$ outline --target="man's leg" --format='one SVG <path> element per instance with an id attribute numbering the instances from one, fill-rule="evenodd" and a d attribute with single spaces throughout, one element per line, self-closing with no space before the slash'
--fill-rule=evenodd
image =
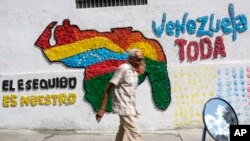
<path id="1" fill-rule="evenodd" d="M 118 136 L 123 138 L 119 138 L 121 140 L 115 140 L 118 141 L 141 141 L 142 138 L 141 133 L 138 127 L 134 121 L 134 116 L 120 116 L 120 127 L 118 132 L 117 135 L 119 134 L 120 135 Z M 118 138 L 115 138 L 117 139 L 118 139 Z"/>
<path id="2" fill-rule="evenodd" d="M 117 132 L 115 141 L 128 141 L 127 137 L 124 132 L 125 132 L 122 122 L 121 116 L 119 116 L 120 120 L 120 123 L 118 132 Z"/>
<path id="3" fill-rule="evenodd" d="M 116 135 L 115 141 L 128 141 L 126 138 L 125 133 L 124 135 L 124 130 L 121 124 L 119 127 L 118 133 Z"/>

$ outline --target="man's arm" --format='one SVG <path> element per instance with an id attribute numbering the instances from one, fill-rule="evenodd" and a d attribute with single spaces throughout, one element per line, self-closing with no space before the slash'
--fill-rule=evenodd
<path id="1" fill-rule="evenodd" d="M 115 86 L 113 83 L 109 83 L 106 88 L 104 93 L 101 107 L 99 111 L 97 112 L 96 117 L 96 121 L 99 123 L 105 112 L 106 104 L 107 104 L 109 95 L 111 91 Z"/>

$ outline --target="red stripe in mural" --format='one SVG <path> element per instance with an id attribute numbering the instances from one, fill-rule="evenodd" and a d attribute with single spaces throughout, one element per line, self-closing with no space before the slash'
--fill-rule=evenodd
<path id="1" fill-rule="evenodd" d="M 92 65 L 91 66 L 86 68 L 85 71 L 86 76 L 85 74 L 85 80 L 87 80 L 91 79 L 100 75 L 106 74 L 113 71 L 117 69 L 118 66 L 126 62 L 127 61 L 112 60 L 108 60 L 106 61 Z"/>

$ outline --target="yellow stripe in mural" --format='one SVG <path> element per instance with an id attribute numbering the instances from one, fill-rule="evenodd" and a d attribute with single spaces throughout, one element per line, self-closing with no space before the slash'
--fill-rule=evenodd
<path id="1" fill-rule="evenodd" d="M 157 55 L 154 48 L 148 43 L 144 42 L 138 42 L 131 44 L 129 48 L 126 50 L 128 51 L 134 48 L 140 49 L 142 52 L 144 57 L 150 58 L 151 59 L 157 61 Z"/>
<path id="2" fill-rule="evenodd" d="M 63 59 L 77 54 L 85 52 L 91 50 L 105 47 L 106 48 L 114 52 L 121 53 L 125 52 L 124 50 L 110 40 L 104 37 L 93 37 L 95 38 L 86 39 L 73 43 L 59 46 L 44 50 L 45 55 L 47 56 L 50 61 L 55 61 Z"/>

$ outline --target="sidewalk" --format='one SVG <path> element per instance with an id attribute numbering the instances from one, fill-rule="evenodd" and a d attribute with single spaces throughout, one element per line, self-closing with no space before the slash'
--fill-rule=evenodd
<path id="1" fill-rule="evenodd" d="M 41 130 L 6 130 L 0 129 L 0 141 L 114 141 L 115 137 L 115 132 L 104 132 L 106 133 L 101 132 L 97 132 L 77 131 L 63 131 Z M 153 132 L 143 132 L 143 141 L 201 141 L 202 135 L 202 129 L 180 129 L 176 130 L 161 131 Z M 207 132 L 206 137 L 206 141 L 214 141 Z"/>

